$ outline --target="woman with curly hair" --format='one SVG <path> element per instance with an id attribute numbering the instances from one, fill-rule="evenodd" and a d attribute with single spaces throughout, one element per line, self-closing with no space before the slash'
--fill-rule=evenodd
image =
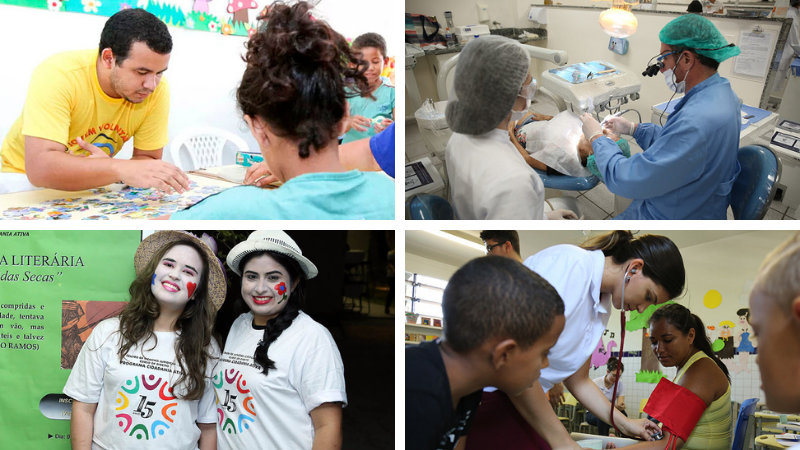
<path id="1" fill-rule="evenodd" d="M 219 450 L 264 448 L 310 450 L 341 448 L 342 407 L 347 403 L 342 359 L 332 336 L 326 329 L 300 310 L 305 294 L 306 280 L 317 276 L 317 268 L 306 258 L 293 240 L 284 231 L 254 231 L 246 241 L 238 243 L 228 254 L 227 263 L 231 270 L 242 277 L 241 296 L 236 305 L 241 314 L 231 327 L 214 380 L 218 398 L 219 434 Z"/>
<path id="2" fill-rule="evenodd" d="M 271 4 L 266 14 L 266 26 L 253 35 L 246 45 L 246 69 L 237 92 L 237 101 L 246 122 L 259 145 L 265 161 L 259 177 L 264 179 L 270 174 L 283 184 L 280 188 L 269 190 L 251 186 L 237 187 L 207 198 L 192 207 L 171 215 L 175 219 L 394 219 L 394 182 L 383 174 L 346 169 L 339 160 L 338 137 L 344 133 L 348 122 L 347 97 L 370 89 L 365 74 L 366 65 L 348 45 L 344 38 L 323 21 L 314 19 L 309 13 L 310 5 L 304 1 L 290 6 L 280 3 Z M 248 176 L 246 182 L 257 181 Z"/>
<path id="3" fill-rule="evenodd" d="M 129 289 L 131 299 L 119 316 L 100 322 L 82 347 L 63 392 L 72 397 L 71 436 L 73 449 L 191 449 L 211 450 L 216 448 L 216 414 L 214 410 L 216 399 L 211 379 L 213 368 L 219 355 L 219 348 L 211 336 L 215 313 L 225 300 L 226 283 L 221 264 L 206 243 L 191 234 L 180 231 L 159 231 L 143 239 L 134 256 L 136 276 Z"/>

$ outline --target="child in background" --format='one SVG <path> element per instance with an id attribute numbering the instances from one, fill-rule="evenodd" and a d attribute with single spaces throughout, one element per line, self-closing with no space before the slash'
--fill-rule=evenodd
<path id="1" fill-rule="evenodd" d="M 213 450 L 217 447 L 215 396 L 211 375 L 220 351 L 211 334 L 215 314 L 225 299 L 226 283 L 221 264 L 207 244 L 191 234 L 180 231 L 158 231 L 142 241 L 134 256 L 136 276 L 130 287 L 131 299 L 119 316 L 99 322 L 82 348 L 63 391 L 72 398 L 71 439 L 72 449 L 188 449 Z"/>
<path id="2" fill-rule="evenodd" d="M 483 387 L 494 386 L 512 396 L 531 386 L 538 378 L 541 369 L 548 366 L 547 354 L 558 338 L 564 325 L 564 304 L 557 292 L 547 281 L 518 262 L 498 256 L 488 256 L 472 260 L 457 271 L 449 281 L 442 297 L 444 335 L 442 339 L 422 343 L 405 351 L 406 404 L 405 408 L 406 448 L 415 450 L 454 449 L 461 438 L 466 436 L 481 400 Z"/>
<path id="3" fill-rule="evenodd" d="M 365 75 L 369 84 L 369 90 L 361 91 L 360 95 L 348 99 L 350 115 L 347 131 L 342 142 L 343 144 L 372 136 L 382 131 L 391 124 L 395 116 L 395 88 L 387 83 L 381 75 L 385 65 L 390 60 L 387 56 L 385 40 L 378 33 L 366 33 L 356 38 L 353 42 L 352 47 L 368 65 Z"/>

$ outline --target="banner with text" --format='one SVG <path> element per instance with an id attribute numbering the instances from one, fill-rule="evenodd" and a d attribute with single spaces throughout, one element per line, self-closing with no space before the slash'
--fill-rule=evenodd
<path id="1" fill-rule="evenodd" d="M 0 427 L 3 431 L 2 442 L 14 443 L 14 448 L 69 449 L 71 402 L 62 391 L 81 346 L 97 323 L 118 313 L 129 298 L 128 289 L 134 277 L 133 257 L 142 235 L 141 231 L 0 231 L 0 379 L 3 383 L 3 407 L 0 413 Z"/>

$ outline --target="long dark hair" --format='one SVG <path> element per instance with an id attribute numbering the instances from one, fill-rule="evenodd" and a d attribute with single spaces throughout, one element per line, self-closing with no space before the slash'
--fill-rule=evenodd
<path id="1" fill-rule="evenodd" d="M 306 2 L 302 1 L 290 6 L 278 2 L 271 4 L 266 15 L 267 24 L 245 43 L 247 51 L 244 59 L 247 65 L 237 92 L 237 101 L 242 113 L 251 117 L 260 117 L 269 124 L 275 134 L 297 142 L 300 158 L 308 157 L 311 151 L 323 148 L 336 139 L 339 133 L 338 125 L 347 112 L 346 98 L 358 96 L 362 92 L 369 92 L 368 82 L 364 74 L 368 66 L 348 44 L 345 38 L 323 21 L 314 19 L 309 13 L 311 6 Z"/>
<path id="2" fill-rule="evenodd" d="M 679 304 L 673 303 L 659 308 L 654 312 L 649 321 L 649 324 L 653 324 L 659 320 L 663 319 L 681 332 L 682 334 L 687 335 L 691 329 L 695 329 L 695 337 L 692 345 L 696 348 L 704 353 L 712 359 L 723 372 L 730 383 L 730 376 L 727 368 L 713 350 L 710 342 L 705 332 L 705 326 L 701 319 L 687 308 Z"/>
<path id="3" fill-rule="evenodd" d="M 666 290 L 672 300 L 683 293 L 685 285 L 685 271 L 681 253 L 675 244 L 667 237 L 656 235 L 643 235 L 636 238 L 629 231 L 617 230 L 588 240 L 579 247 L 589 250 L 602 250 L 605 256 L 611 256 L 615 264 L 623 264 L 633 258 L 638 258 L 644 260 L 643 275 L 651 279 Z"/>
<path id="4" fill-rule="evenodd" d="M 248 262 L 258 256 L 268 255 L 287 270 L 289 277 L 289 285 L 294 285 L 296 279 L 298 284 L 292 289 L 286 306 L 278 315 L 267 322 L 262 339 L 256 349 L 254 355 L 254 359 L 262 368 L 264 375 L 268 375 L 268 371 L 276 368 L 274 361 L 268 357 L 269 346 L 290 326 L 299 313 L 305 298 L 306 282 L 306 276 L 300 265 L 294 258 L 272 251 L 258 251 L 247 254 L 241 261 L 239 267 L 243 275 Z M 236 314 L 251 311 L 240 295 L 235 306 Z"/>
<path id="5" fill-rule="evenodd" d="M 176 329 L 179 330 L 175 346 L 176 355 L 181 374 L 174 386 L 184 384 L 185 390 L 184 395 L 176 388 L 172 394 L 188 400 L 196 400 L 202 397 L 205 387 L 205 373 L 208 360 L 211 356 L 208 351 L 211 342 L 214 313 L 208 302 L 209 265 L 216 262 L 208 261 L 203 251 L 191 240 L 182 240 L 164 246 L 156 253 L 135 278 L 129 289 L 131 300 L 119 315 L 120 325 L 120 347 L 117 354 L 123 359 L 134 346 L 142 345 L 150 339 L 154 340 L 153 349 L 157 344 L 157 336 L 153 333 L 154 322 L 160 315 L 160 309 L 157 299 L 152 295 L 151 285 L 153 273 L 167 251 L 178 245 L 185 245 L 195 249 L 204 261 L 199 284 L 194 293 L 194 299 L 188 302 L 176 322 Z"/>

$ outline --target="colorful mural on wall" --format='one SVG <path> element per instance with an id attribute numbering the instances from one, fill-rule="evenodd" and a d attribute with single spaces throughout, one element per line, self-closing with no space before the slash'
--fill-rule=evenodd
<path id="1" fill-rule="evenodd" d="M 170 26 L 228 35 L 245 36 L 252 35 L 258 27 L 258 18 L 263 10 L 257 3 L 270 4 L 263 0 L 187 0 L 161 1 L 139 0 L 0 0 L 0 4 L 46 9 L 56 12 L 66 12 L 90 14 L 109 17 L 122 9 L 141 8 L 153 14 Z"/>
<path id="2" fill-rule="evenodd" d="M 153 14 L 169 26 L 232 36 L 252 36 L 263 22 L 257 19 L 264 14 L 273 0 L 167 0 L 163 1 L 149 0 L 0 0 L 0 4 L 50 10 L 54 12 L 64 12 L 88 14 L 109 17 L 122 9 L 141 8 Z M 390 56 L 382 74 L 393 86 L 395 79 L 395 56 Z M 344 36 L 350 44 L 356 36 Z"/>

